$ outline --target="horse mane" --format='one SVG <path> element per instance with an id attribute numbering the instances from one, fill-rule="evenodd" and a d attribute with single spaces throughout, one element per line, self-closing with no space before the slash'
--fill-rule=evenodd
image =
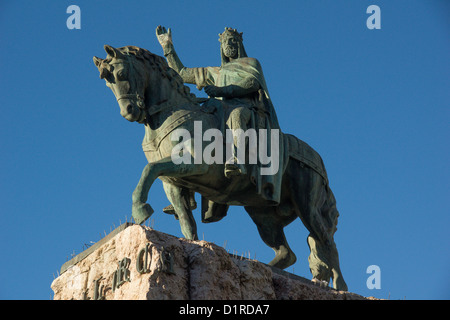
<path id="1" fill-rule="evenodd" d="M 161 75 L 168 78 L 173 88 L 186 97 L 191 101 L 195 103 L 197 102 L 195 95 L 190 92 L 190 88 L 185 85 L 180 75 L 174 70 L 170 68 L 165 58 L 152 53 L 145 49 L 135 46 L 124 46 L 126 47 L 117 48 L 120 52 L 126 55 L 131 55 L 142 62 L 146 65 L 153 69 L 155 69 L 160 72 Z"/>

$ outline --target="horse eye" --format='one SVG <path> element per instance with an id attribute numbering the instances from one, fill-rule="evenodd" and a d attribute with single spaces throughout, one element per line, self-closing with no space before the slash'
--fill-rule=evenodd
<path id="1" fill-rule="evenodd" d="M 119 81 L 126 80 L 126 74 L 124 70 L 121 70 L 117 72 L 117 78 Z"/>

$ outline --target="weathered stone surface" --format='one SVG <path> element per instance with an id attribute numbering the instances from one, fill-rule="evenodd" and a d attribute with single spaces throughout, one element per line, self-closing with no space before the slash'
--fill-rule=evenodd
<path id="1" fill-rule="evenodd" d="M 80 257 L 76 257 L 63 266 L 61 275 L 52 282 L 55 300 L 103 298 L 109 300 L 204 300 L 208 299 L 223 300 L 254 300 L 325 299 L 330 300 L 367 299 L 355 294 L 322 287 L 310 281 L 273 268 L 254 260 L 232 258 L 223 248 L 205 241 L 194 241 L 175 237 L 144 226 L 129 224 L 119 232 Z M 122 270 L 124 282 L 114 289 L 114 277 L 120 267 L 120 263 L 124 258 L 128 259 Z M 145 264 L 145 250 L 146 245 L 148 249 L 147 264 Z M 141 273 L 138 269 L 142 270 L 145 265 L 148 272 Z M 139 266 L 136 261 L 142 261 Z"/>
<path id="2" fill-rule="evenodd" d="M 190 285 L 190 298 L 194 300 L 217 299 L 241 299 L 240 280 L 239 282 L 240 274 L 239 269 L 233 262 L 224 249 L 205 241 L 184 241 L 186 251 L 188 258 Z"/>
<path id="3" fill-rule="evenodd" d="M 136 225 L 131 225 L 82 260 L 55 279 L 51 286 L 54 292 L 54 299 L 83 299 L 83 294 L 87 293 L 88 297 L 92 299 L 95 291 L 95 280 L 100 279 L 99 284 L 104 286 L 104 299 L 125 300 L 136 299 L 188 299 L 188 270 L 186 262 L 186 255 L 179 239 L 169 235 Z M 118 268 L 118 263 L 124 258 L 131 259 L 128 267 L 130 281 L 127 281 L 113 291 L 112 287 L 114 274 Z M 141 274 L 136 270 L 136 262 L 139 251 L 144 248 L 147 243 L 150 243 L 149 272 Z M 174 257 L 173 274 L 162 271 L 161 253 L 163 249 L 167 251 L 171 251 Z"/>
<path id="4" fill-rule="evenodd" d="M 273 276 L 272 269 L 266 265 L 254 260 L 234 260 L 234 262 L 238 267 L 240 271 L 241 298 L 244 300 L 271 300 L 276 299 L 276 295 L 272 277 Z"/>

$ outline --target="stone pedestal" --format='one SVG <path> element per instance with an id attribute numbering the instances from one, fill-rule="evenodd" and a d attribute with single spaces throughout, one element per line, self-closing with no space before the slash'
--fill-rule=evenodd
<path id="1" fill-rule="evenodd" d="M 367 299 L 359 295 L 318 285 L 306 279 L 272 267 L 254 260 L 235 258 L 229 254 L 221 247 L 205 241 L 193 241 L 168 235 L 145 226 L 127 223 L 122 225 L 100 241 L 64 264 L 61 269 L 61 275 L 51 283 L 55 300 L 84 299 L 131 300 L 203 300 L 207 299 L 222 300 L 320 300 Z"/>

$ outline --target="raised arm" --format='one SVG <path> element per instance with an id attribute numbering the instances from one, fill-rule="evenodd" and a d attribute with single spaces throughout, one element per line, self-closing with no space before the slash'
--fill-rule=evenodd
<path id="1" fill-rule="evenodd" d="M 163 49 L 164 55 L 166 58 L 170 67 L 176 71 L 182 78 L 185 83 L 196 84 L 195 73 L 195 68 L 187 68 L 183 65 L 175 51 L 172 39 L 172 35 L 170 27 L 166 31 L 166 27 L 159 26 L 156 29 L 156 35 L 159 42 Z"/>

